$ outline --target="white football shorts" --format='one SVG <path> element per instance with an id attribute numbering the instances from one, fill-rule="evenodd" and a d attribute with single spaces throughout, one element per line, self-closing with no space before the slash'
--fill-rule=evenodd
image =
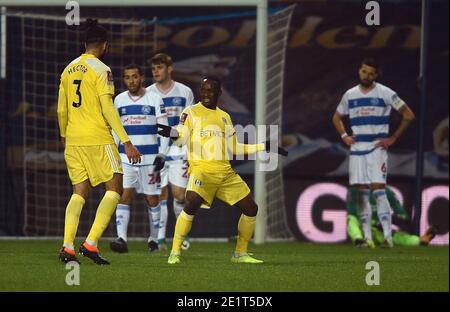
<path id="1" fill-rule="evenodd" d="M 134 188 L 137 193 L 148 195 L 161 195 L 161 177 L 154 174 L 154 165 L 142 166 L 134 166 L 126 164 L 123 164 L 123 188 Z"/>
<path id="2" fill-rule="evenodd" d="M 387 178 L 387 160 L 388 158 L 387 149 L 377 148 L 375 150 L 367 154 L 363 155 L 350 155 L 349 164 L 349 179 L 350 185 L 360 184 L 369 185 L 375 183 L 386 184 Z"/>
<path id="3" fill-rule="evenodd" d="M 186 188 L 188 180 L 188 165 L 187 161 L 183 160 L 172 160 L 170 161 L 166 161 L 166 164 L 164 168 L 161 172 L 161 187 L 164 187 L 168 185 L 168 183 L 182 188 Z"/>

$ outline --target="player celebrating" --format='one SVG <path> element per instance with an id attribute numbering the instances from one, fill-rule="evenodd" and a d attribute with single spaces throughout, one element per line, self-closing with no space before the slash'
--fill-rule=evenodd
<path id="1" fill-rule="evenodd" d="M 173 62 L 171 57 L 163 53 L 159 53 L 154 56 L 151 61 L 151 66 L 154 83 L 146 89 L 160 95 L 163 99 L 168 118 L 169 126 L 174 126 L 178 125 L 181 112 L 188 106 L 193 105 L 194 100 L 192 90 L 183 84 L 172 80 L 171 75 L 173 71 Z M 166 249 L 166 227 L 168 216 L 167 204 L 168 194 L 167 184 L 170 183 L 173 196 L 173 206 L 176 219 L 182 211 L 185 200 L 185 194 L 187 182 L 187 150 L 185 146 L 179 147 L 175 145 L 171 145 L 167 156 L 165 169 L 161 173 L 161 179 L 162 193 L 160 199 L 161 210 L 160 227 L 158 238 L 159 247 L 163 250 Z M 190 244 L 187 236 L 181 248 L 188 249 Z"/>
<path id="2" fill-rule="evenodd" d="M 110 127 L 114 130 L 123 144 L 128 160 L 134 164 L 140 162 L 140 153 L 132 144 L 120 121 L 118 114 L 113 105 L 114 86 L 111 71 L 100 59 L 107 50 L 107 31 L 94 20 L 88 19 L 86 23 L 85 43 L 86 49 L 85 53 L 71 62 L 64 70 L 61 76 L 57 111 L 61 140 L 65 146 L 64 154 L 70 179 L 73 185 L 73 194 L 66 208 L 64 239 L 64 243 L 59 255 L 60 260 L 66 263 L 70 261 L 79 262 L 74 252 L 74 243 L 81 211 L 89 192 L 90 188 L 101 183 L 105 183 L 106 192 L 98 207 L 95 219 L 86 240 L 80 247 L 79 253 L 101 265 L 110 263 L 100 255 L 97 243 L 107 226 L 120 198 L 122 191 L 122 170 L 119 154 L 110 131 Z"/>
<path id="3" fill-rule="evenodd" d="M 124 68 L 123 77 L 127 90 L 118 95 L 113 102 L 118 111 L 126 131 L 143 155 L 141 163 L 137 165 L 128 164 L 123 144 L 119 144 L 119 149 L 124 171 L 123 186 L 124 190 L 116 212 L 116 222 L 118 238 L 110 243 L 110 248 L 114 251 L 121 253 L 127 252 L 127 230 L 130 217 L 130 206 L 134 191 L 145 194 L 145 199 L 148 206 L 148 212 L 150 223 L 150 235 L 148 239 L 149 252 L 158 251 L 157 239 L 158 235 L 160 214 L 159 197 L 161 193 L 159 172 L 164 166 L 164 159 L 168 149 L 169 139 L 162 137 L 158 147 L 157 123 L 168 125 L 163 102 L 160 96 L 141 87 L 145 79 L 141 67 L 132 63 Z"/>
<path id="4" fill-rule="evenodd" d="M 180 263 L 181 245 L 185 237 L 190 231 L 194 216 L 200 207 L 210 206 L 216 197 L 229 204 L 238 207 L 242 212 L 238 225 L 238 236 L 235 252 L 231 259 L 235 263 L 262 263 L 263 261 L 251 257 L 247 252 L 248 243 L 254 231 L 258 207 L 250 194 L 250 189 L 240 176 L 233 171 L 229 161 L 228 152 L 248 154 L 270 149 L 270 143 L 250 144 L 239 144 L 229 115 L 216 106 L 221 92 L 221 83 L 218 78 L 210 76 L 203 79 L 200 88 L 201 102 L 185 109 L 180 118 L 180 123 L 176 129 L 162 125 L 158 125 L 161 129 L 158 133 L 176 140 L 175 144 L 179 145 L 188 144 L 189 178 L 186 194 L 186 202 L 184 208 L 177 219 L 172 249 L 167 263 L 172 264 Z M 287 151 L 281 148 L 277 148 L 279 153 L 287 155 Z"/>
<path id="5" fill-rule="evenodd" d="M 359 68 L 360 84 L 346 91 L 342 98 L 333 117 L 333 123 L 345 144 L 350 147 L 349 175 L 350 185 L 358 187 L 358 213 L 366 241 L 370 248 L 374 246 L 371 229 L 371 218 L 372 212 L 369 200 L 371 190 L 376 199 L 377 207 L 377 214 L 383 229 L 384 239 L 382 247 L 393 247 L 391 223 L 391 210 L 385 189 L 387 174 L 387 149 L 396 142 L 414 119 L 414 114 L 401 98 L 391 89 L 375 81 L 378 73 L 378 65 L 374 59 L 364 59 Z M 401 123 L 393 135 L 389 135 L 389 118 L 392 107 L 402 115 Z M 344 115 L 349 115 L 353 135 L 347 135 L 342 119 Z"/>

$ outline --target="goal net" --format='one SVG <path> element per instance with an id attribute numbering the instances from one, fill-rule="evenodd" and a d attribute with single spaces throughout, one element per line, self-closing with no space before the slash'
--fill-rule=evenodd
<path id="1" fill-rule="evenodd" d="M 266 112 L 265 118 L 267 125 L 279 125 L 279 142 L 281 142 L 282 127 L 283 97 L 283 88 L 285 61 L 287 42 L 291 17 L 295 7 L 293 5 L 285 9 L 269 16 L 268 27 L 267 54 L 267 79 Z M 285 205 L 282 157 L 278 157 L 279 164 L 275 171 L 266 172 L 265 183 L 267 212 L 266 229 L 266 237 L 268 240 L 291 239 L 294 237 L 288 225 Z"/>
<path id="2" fill-rule="evenodd" d="M 77 29 L 66 25 L 64 16 L 43 12 L 19 11 L 7 10 L 8 34 L 14 32 L 17 36 L 8 35 L 8 61 L 7 73 L 13 78 L 14 95 L 17 101 L 13 114 L 21 130 L 15 132 L 16 141 L 9 154 L 15 160 L 9 161 L 22 175 L 13 179 L 22 181 L 24 190 L 17 190 L 23 198 L 24 235 L 33 236 L 62 236 L 64 228 L 65 208 L 72 192 L 64 161 L 63 148 L 60 144 L 56 113 L 59 76 L 64 67 L 83 52 L 82 37 Z M 197 91 L 200 78 L 206 74 L 215 74 L 222 78 L 224 87 L 221 106 L 231 114 L 235 124 L 254 124 L 256 71 L 255 66 L 255 10 L 250 8 L 238 8 L 215 14 L 194 14 L 187 9 L 186 15 L 180 15 L 180 10 L 174 10 L 175 15 L 168 17 L 167 10 L 161 15 L 155 14 L 162 11 L 127 7 L 106 11 L 88 7 L 83 9 L 83 16 L 99 17 L 99 23 L 108 29 L 110 40 L 110 50 L 104 62 L 112 68 L 117 92 L 125 91 L 121 76 L 122 68 L 132 62 L 143 66 L 147 75 L 146 86 L 151 83 L 149 61 L 155 52 L 166 52 L 174 58 L 174 79 L 190 86 L 198 99 Z M 269 10 L 267 58 L 267 109 L 266 123 L 281 125 L 285 52 L 290 19 L 294 6 Z M 268 238 L 292 238 L 286 219 L 282 170 L 280 165 L 277 170 L 266 175 Z M 214 219 L 212 226 L 198 228 L 192 233 L 193 237 L 227 237 L 235 233 L 237 214 L 230 214 L 228 209 L 212 209 L 209 217 L 205 215 L 200 217 Z M 129 229 L 129 237 L 147 237 L 149 229 L 147 212 L 143 199 L 138 197 L 134 200 Z M 104 192 L 103 187 L 96 187 L 91 193 L 80 218 L 78 236 L 86 235 L 95 216 L 96 208 Z M 114 217 L 104 236 L 116 236 Z M 168 236 L 173 232 L 174 215 L 169 215 Z"/>

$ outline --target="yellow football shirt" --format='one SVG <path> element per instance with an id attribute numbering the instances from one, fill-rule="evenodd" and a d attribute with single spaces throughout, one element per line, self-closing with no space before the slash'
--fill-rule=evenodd
<path id="1" fill-rule="evenodd" d="M 112 74 L 110 68 L 92 54 L 83 54 L 71 62 L 64 70 L 61 76 L 59 91 L 58 108 L 58 118 L 61 136 L 66 138 L 66 145 L 88 146 L 95 145 L 114 144 L 114 140 L 111 132 L 111 128 L 104 116 L 104 109 L 99 98 L 103 95 L 114 96 L 114 86 Z M 122 142 L 128 140 L 126 133 L 122 133 L 121 138 Z"/>
<path id="2" fill-rule="evenodd" d="M 179 139 L 175 141 L 175 144 L 180 145 L 188 144 L 188 156 L 189 168 L 201 167 L 204 171 L 211 172 L 222 172 L 232 170 L 230 163 L 231 154 L 249 154 L 264 150 L 266 145 L 262 144 L 238 144 L 234 128 L 229 114 L 219 108 L 212 109 L 205 107 L 200 101 L 198 104 L 185 108 L 180 117 L 180 124 L 176 127 L 179 134 Z"/>

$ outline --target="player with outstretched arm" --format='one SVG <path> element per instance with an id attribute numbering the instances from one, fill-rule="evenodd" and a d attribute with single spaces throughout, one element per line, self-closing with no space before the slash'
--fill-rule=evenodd
<path id="1" fill-rule="evenodd" d="M 181 244 L 191 228 L 194 216 L 200 207 L 206 208 L 211 205 L 215 197 L 232 206 L 238 207 L 242 212 L 238 225 L 238 236 L 235 251 L 231 259 L 233 263 L 260 263 L 264 261 L 253 258 L 247 251 L 248 243 L 254 232 L 258 208 L 250 193 L 250 189 L 238 174 L 234 172 L 230 164 L 228 152 L 235 154 L 250 154 L 262 151 L 270 151 L 271 142 L 256 144 L 238 144 L 235 131 L 229 114 L 217 107 L 218 100 L 221 93 L 221 82 L 217 77 L 209 76 L 203 79 L 200 88 L 201 102 L 185 109 L 180 118 L 180 123 L 176 129 L 162 125 L 157 125 L 161 129 L 158 133 L 164 136 L 171 137 L 177 145 L 188 145 L 189 179 L 186 192 L 186 203 L 176 222 L 174 238 L 171 253 L 168 259 L 168 264 L 176 264 L 181 262 Z M 287 155 L 287 151 L 282 148 L 278 147 L 278 153 Z"/>

